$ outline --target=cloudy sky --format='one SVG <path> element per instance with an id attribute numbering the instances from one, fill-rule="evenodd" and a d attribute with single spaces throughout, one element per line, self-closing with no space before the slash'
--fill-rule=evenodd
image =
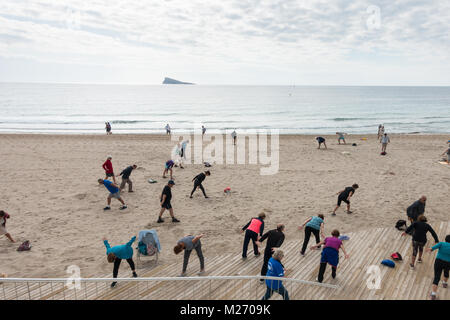
<path id="1" fill-rule="evenodd" d="M 0 81 L 27 82 L 121 83 L 130 84 L 159 84 L 165 76 L 200 84 L 335 85 L 450 85 L 450 1 L 434 0 L 338 1 L 306 0 L 112 0 L 0 0 Z"/>

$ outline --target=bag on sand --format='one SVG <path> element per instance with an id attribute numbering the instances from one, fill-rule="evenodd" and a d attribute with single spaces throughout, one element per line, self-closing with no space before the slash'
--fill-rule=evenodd
<path id="1" fill-rule="evenodd" d="M 381 151 L 381 155 L 386 155 L 386 152 L 384 150 L 382 153 Z"/>
<path id="2" fill-rule="evenodd" d="M 394 268 L 395 266 L 395 262 L 391 260 L 387 259 L 384 260 L 380 263 L 391 268 Z"/>
<path id="3" fill-rule="evenodd" d="M 401 254 L 398 252 L 396 252 L 392 254 L 391 257 L 394 261 L 401 261 L 403 260 Z"/>
<path id="4" fill-rule="evenodd" d="M 404 220 L 398 220 L 396 223 L 395 228 L 401 231 L 407 230 L 406 229 L 406 221 Z"/>
<path id="5" fill-rule="evenodd" d="M 29 251 L 31 249 L 31 245 L 29 241 L 27 240 L 21 244 L 17 250 L 18 251 Z"/>

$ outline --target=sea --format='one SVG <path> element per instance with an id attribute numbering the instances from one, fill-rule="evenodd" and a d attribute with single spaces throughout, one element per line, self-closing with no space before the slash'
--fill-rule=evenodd
<path id="1" fill-rule="evenodd" d="M 339 131 L 354 134 L 364 134 L 377 133 L 379 123 L 383 124 L 387 133 L 450 133 L 450 87 L 336 86 L 235 86 L 191 85 L 132 85 L 21 83 L 0 83 L 0 133 L 90 134 L 105 134 L 105 122 L 111 123 L 113 133 L 124 134 L 159 134 L 165 132 L 164 125 L 169 124 L 173 132 L 187 133 L 204 125 L 208 133 L 223 132 L 227 130 L 276 129 L 282 134 L 334 134 Z"/>

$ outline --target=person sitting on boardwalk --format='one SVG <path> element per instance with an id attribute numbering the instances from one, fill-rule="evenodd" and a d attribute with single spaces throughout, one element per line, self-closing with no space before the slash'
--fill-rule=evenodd
<path id="1" fill-rule="evenodd" d="M 424 215 L 420 215 L 417 221 L 411 224 L 402 235 L 403 237 L 407 234 L 411 234 L 414 229 L 412 239 L 412 243 L 413 251 L 410 266 L 412 268 L 414 268 L 417 253 L 419 253 L 418 262 L 421 263 L 422 259 L 423 249 L 426 244 L 427 240 L 427 235 L 426 237 L 427 232 L 430 232 L 434 239 L 436 244 L 439 242 L 438 236 L 431 226 L 427 223 L 427 219 Z"/>
<path id="2" fill-rule="evenodd" d="M 204 237 L 204 233 L 196 236 L 190 235 L 184 237 L 179 240 L 174 248 L 174 253 L 179 254 L 183 250 L 185 250 L 182 271 L 181 275 L 182 277 L 186 276 L 186 272 L 189 259 L 191 253 L 194 248 L 197 253 L 200 263 L 200 271 L 197 275 L 203 275 L 205 272 L 204 259 L 201 248 L 201 243 L 200 238 Z"/>
<path id="3" fill-rule="evenodd" d="M 358 184 L 354 184 L 350 187 L 347 187 L 343 190 L 337 193 L 338 194 L 338 198 L 337 205 L 333 211 L 332 214 L 334 216 L 336 215 L 336 211 L 340 206 L 342 201 L 346 203 L 347 205 L 347 213 L 349 214 L 353 212 L 351 211 L 350 210 L 350 199 L 356 190 L 357 189 L 359 188 Z"/>
<path id="4" fill-rule="evenodd" d="M 110 156 L 108 156 L 107 159 L 102 166 L 102 167 L 105 171 L 105 179 L 107 179 L 110 177 L 112 177 L 115 184 L 116 182 L 113 169 L 112 162 L 111 163 L 112 157 Z"/>
<path id="5" fill-rule="evenodd" d="M 336 132 L 336 133 L 338 136 L 338 144 L 341 144 L 340 141 L 343 140 L 343 143 L 346 144 L 345 137 L 344 138 L 345 133 L 343 132 Z"/>
<path id="6" fill-rule="evenodd" d="M 180 222 L 179 220 L 175 218 L 171 204 L 172 195 L 171 190 L 171 189 L 175 184 L 174 180 L 169 180 L 168 183 L 163 189 L 160 200 L 161 208 L 157 222 L 160 223 L 165 222 L 162 218 L 162 214 L 163 214 L 165 210 L 169 210 L 170 215 L 172 218 L 172 222 Z"/>
<path id="7" fill-rule="evenodd" d="M 284 256 L 283 250 L 276 250 L 273 255 L 269 260 L 268 265 L 268 270 L 266 276 L 275 277 L 285 277 L 284 267 L 281 262 L 281 261 Z M 282 296 L 284 300 L 289 300 L 289 296 L 288 292 L 283 285 L 281 280 L 266 279 L 266 283 L 267 289 L 265 294 L 262 298 L 262 300 L 268 300 L 273 294 L 273 292 L 277 292 Z"/>
<path id="8" fill-rule="evenodd" d="M 10 215 L 4 211 L 2 210 L 0 210 L 0 235 L 5 235 L 10 241 L 14 243 L 15 241 L 8 232 L 6 228 L 6 219 L 10 219 Z"/>
<path id="9" fill-rule="evenodd" d="M 424 214 L 427 197 L 423 195 L 420 199 L 416 201 L 407 208 L 407 215 L 408 219 L 411 223 L 416 222 L 419 216 Z"/>
<path id="10" fill-rule="evenodd" d="M 136 279 L 137 275 L 135 269 L 135 265 L 132 258 L 133 256 L 133 251 L 132 245 L 136 238 L 134 235 L 128 243 L 111 247 L 108 241 L 105 237 L 103 238 L 104 244 L 107 250 L 106 255 L 107 253 L 107 261 L 110 263 L 114 263 L 113 274 L 113 278 L 117 278 L 118 273 L 119 269 L 122 259 L 126 259 L 132 271 L 132 274 Z M 112 282 L 110 287 L 114 288 L 117 282 Z"/>
<path id="11" fill-rule="evenodd" d="M 333 280 L 336 276 L 336 272 L 339 261 L 339 249 L 343 250 L 346 260 L 350 256 L 347 254 L 343 244 L 339 238 L 340 232 L 336 229 L 332 231 L 332 237 L 328 237 L 314 246 L 309 249 L 313 250 L 318 248 L 322 245 L 325 245 L 321 255 L 320 266 L 317 281 L 322 283 L 327 264 L 327 263 L 331 265 L 332 270 L 332 274 Z"/>
<path id="12" fill-rule="evenodd" d="M 322 143 L 323 143 L 325 147 L 326 150 L 327 148 L 325 141 L 325 138 L 318 136 L 320 137 L 316 137 L 316 141 L 317 139 L 319 146 L 318 144 L 318 148 L 319 150 Z"/>
<path id="13" fill-rule="evenodd" d="M 303 224 L 304 225 L 299 226 L 299 230 L 305 228 L 305 236 L 302 248 L 300 253 L 303 257 L 304 255 L 312 232 L 313 235 L 314 234 L 316 240 L 316 244 L 320 242 L 320 236 L 321 234 L 323 239 L 324 237 L 324 215 L 322 214 L 317 215 L 319 216 L 314 216 L 306 220 Z"/>
<path id="14" fill-rule="evenodd" d="M 120 190 L 118 186 L 114 183 L 108 180 L 98 179 L 98 183 L 101 185 L 103 184 L 108 190 L 110 193 L 107 198 L 107 206 L 103 209 L 106 210 L 110 210 L 111 198 L 115 198 L 120 202 L 122 203 L 122 207 L 120 207 L 120 210 L 123 210 L 127 208 L 127 207 L 120 195 Z"/>
<path id="15" fill-rule="evenodd" d="M 437 299 L 437 290 L 439 282 L 441 278 L 442 272 L 444 273 L 443 288 L 448 288 L 448 282 L 450 266 L 450 235 L 445 236 L 445 242 L 440 242 L 431 248 L 425 249 L 429 252 L 433 251 L 437 249 L 438 253 L 435 260 L 434 267 L 434 278 L 432 288 L 431 297 L 432 301 Z"/>
<path id="16" fill-rule="evenodd" d="M 133 170 L 137 168 L 137 165 L 131 165 L 133 166 L 129 166 L 122 171 L 119 175 L 120 176 L 122 176 L 122 181 L 120 186 L 120 190 L 122 190 L 124 189 L 126 184 L 128 184 L 128 192 L 133 192 L 132 187 L 132 182 L 130 178 L 129 178 Z"/>
<path id="17" fill-rule="evenodd" d="M 165 168 L 163 174 L 163 178 L 166 178 L 166 173 L 169 172 L 170 174 L 170 179 L 173 180 L 173 169 L 172 169 L 174 165 L 175 164 L 173 160 L 168 160 L 165 164 Z"/>
<path id="18" fill-rule="evenodd" d="M 242 229 L 242 234 L 245 230 L 245 236 L 243 246 L 242 258 L 245 259 L 247 258 L 247 254 L 248 246 L 250 239 L 251 239 L 253 243 L 253 247 L 255 256 L 259 256 L 260 254 L 258 248 L 257 242 L 263 234 L 264 226 L 264 220 L 266 216 L 265 213 L 260 213 L 257 218 L 252 218 Z"/>
<path id="19" fill-rule="evenodd" d="M 282 224 L 278 224 L 276 229 L 271 230 L 265 233 L 260 239 L 257 243 L 258 245 L 262 243 L 267 238 L 267 242 L 266 247 L 264 253 L 264 258 L 263 265 L 261 271 L 261 276 L 265 276 L 267 274 L 268 262 L 276 248 L 280 248 L 284 241 L 285 237 L 283 232 L 286 227 Z M 265 281 L 261 278 L 261 282 Z"/>
<path id="20" fill-rule="evenodd" d="M 193 194 L 196 190 L 198 187 L 201 190 L 205 198 L 208 198 L 202 185 L 202 183 L 206 177 L 206 176 L 210 176 L 210 171 L 206 171 L 203 173 L 201 173 L 194 177 L 192 181 L 194 181 L 194 186 L 191 192 L 190 197 L 191 198 L 193 198 Z"/>

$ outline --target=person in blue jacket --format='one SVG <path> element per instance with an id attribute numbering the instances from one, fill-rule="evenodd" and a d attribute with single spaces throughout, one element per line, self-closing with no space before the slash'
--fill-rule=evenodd
<path id="1" fill-rule="evenodd" d="M 106 252 L 107 256 L 107 261 L 110 263 L 114 263 L 113 274 L 113 278 L 117 278 L 118 273 L 119 269 L 122 259 L 126 259 L 131 268 L 133 277 L 137 277 L 135 269 L 135 265 L 132 258 L 133 256 L 133 251 L 132 244 L 136 239 L 136 235 L 127 243 L 122 245 L 118 245 L 113 247 L 110 246 L 107 239 L 103 237 L 104 244 L 107 250 Z M 111 288 L 114 288 L 117 282 L 112 282 Z"/>
<path id="2" fill-rule="evenodd" d="M 276 277 L 284 277 L 284 267 L 281 262 L 281 261 L 284 256 L 283 250 L 276 250 L 273 255 L 269 260 L 268 265 L 268 270 L 265 276 Z M 261 300 L 268 300 L 273 294 L 273 292 L 277 292 L 282 296 L 284 300 L 289 300 L 288 292 L 283 285 L 281 280 L 266 279 L 266 283 L 267 289 L 265 294 Z"/>
<path id="3" fill-rule="evenodd" d="M 434 278 L 432 288 L 431 296 L 431 300 L 437 300 L 437 288 L 443 272 L 444 274 L 443 284 L 443 288 L 448 288 L 448 282 L 450 266 L 450 234 L 445 237 L 445 242 L 440 242 L 431 248 L 425 249 L 429 252 L 436 250 L 439 250 L 435 260 L 434 269 Z"/>

